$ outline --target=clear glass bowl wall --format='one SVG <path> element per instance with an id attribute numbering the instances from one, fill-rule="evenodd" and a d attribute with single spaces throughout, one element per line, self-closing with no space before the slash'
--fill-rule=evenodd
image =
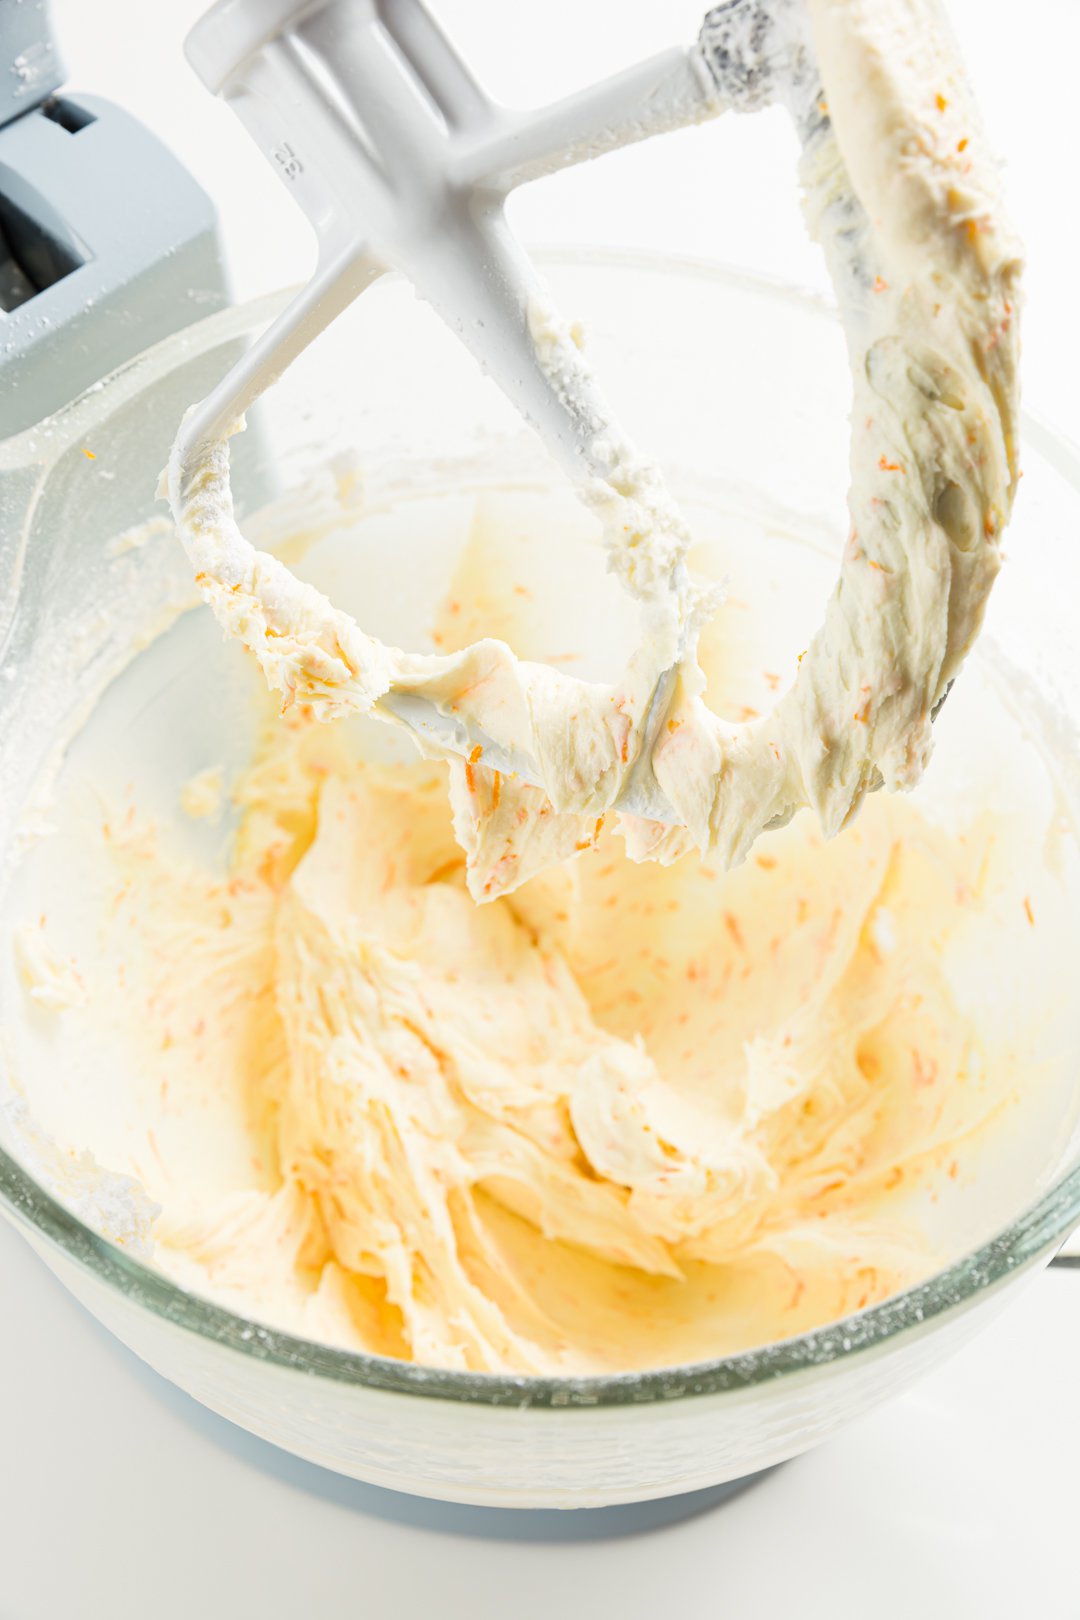
<path id="1" fill-rule="evenodd" d="M 1065 1129 L 1008 1226 L 929 1282 L 835 1325 L 749 1354 L 642 1375 L 548 1380 L 449 1373 L 329 1349 L 265 1328 L 189 1294 L 101 1239 L 41 1190 L 14 1157 L 0 1150 L 0 1205 L 74 1294 L 147 1362 L 216 1411 L 301 1456 L 366 1481 L 453 1500 L 513 1506 L 597 1505 L 683 1492 L 745 1475 L 800 1452 L 902 1388 L 975 1332 L 1021 1278 L 1047 1259 L 1080 1217 L 1080 1177 L 1074 1133 Z M 36 778 L 92 700 L 147 634 L 193 594 L 178 545 L 115 546 L 115 535 L 160 513 L 154 490 L 181 412 L 208 389 L 283 302 L 284 296 L 211 318 L 151 350 L 48 423 L 0 446 L 0 874 L 5 881 L 17 856 L 19 815 Z M 654 259 L 549 254 L 546 267 L 558 306 L 584 320 L 595 365 L 632 436 L 660 458 L 675 486 L 758 494 L 838 553 L 844 531 L 849 377 L 838 327 L 827 308 L 793 290 L 712 269 Z M 309 480 L 335 455 L 363 463 L 367 503 L 491 475 L 508 480 L 552 477 L 531 435 L 453 339 L 402 283 L 387 282 L 366 295 L 266 399 L 236 450 L 236 485 L 242 512 Z M 991 610 L 988 633 L 1053 713 L 1068 786 L 1080 705 L 1072 605 L 1080 599 L 1080 466 L 1047 430 L 1028 420 L 1023 493 L 1008 541 L 1009 569 Z M 415 582 L 387 556 L 387 615 Z M 810 603 L 807 632 L 816 626 L 821 604 Z"/>

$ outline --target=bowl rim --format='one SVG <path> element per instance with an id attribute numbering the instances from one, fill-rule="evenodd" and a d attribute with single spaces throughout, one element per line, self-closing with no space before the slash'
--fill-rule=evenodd
<path id="1" fill-rule="evenodd" d="M 176 1284 L 156 1268 L 98 1234 L 37 1183 L 21 1164 L 0 1146 L 0 1210 L 34 1243 L 41 1239 L 90 1276 L 141 1309 L 223 1348 L 290 1371 L 376 1391 L 501 1407 L 559 1409 L 618 1407 L 743 1392 L 783 1377 L 825 1367 L 922 1332 L 1049 1257 L 1080 1220 L 1080 1162 L 987 1242 L 930 1276 L 879 1303 L 802 1334 L 725 1357 L 634 1372 L 560 1376 L 455 1371 L 331 1347 L 244 1317 Z M 167 337 L 98 383 L 50 420 L 0 444 L 0 473 L 37 461 L 79 432 L 88 409 L 106 386 L 123 400 L 152 380 L 162 366 L 193 357 L 272 318 L 292 293 L 282 291 L 218 312 Z M 809 315 L 834 321 L 837 314 L 827 298 L 764 274 L 656 252 L 554 247 L 534 255 L 553 268 L 606 268 L 700 279 L 798 306 Z M 1025 438 L 1071 483 L 1080 490 L 1080 455 L 1049 426 L 1024 411 Z"/>

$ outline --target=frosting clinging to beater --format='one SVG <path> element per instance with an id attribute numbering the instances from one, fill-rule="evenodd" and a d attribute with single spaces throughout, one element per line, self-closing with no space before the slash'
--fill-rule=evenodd
<path id="1" fill-rule="evenodd" d="M 195 466 L 170 465 L 168 493 L 201 587 L 224 627 L 256 653 L 270 686 L 325 718 L 364 709 L 394 720 L 393 695 L 425 698 L 523 767 L 499 773 L 479 748 L 451 762 L 454 818 L 477 900 L 508 892 L 541 868 L 594 846 L 602 819 L 643 784 L 660 820 L 618 815 L 632 856 L 669 861 L 693 845 L 736 865 L 763 830 L 812 805 L 827 833 L 839 831 L 873 787 L 912 787 L 930 755 L 932 718 L 980 627 L 1016 482 L 1018 248 L 1004 220 L 997 175 L 936 0 L 776 0 L 757 9 L 768 25 L 756 47 L 800 128 L 807 220 L 825 250 L 841 307 L 853 373 L 850 532 L 837 585 L 789 687 L 770 714 L 743 724 L 727 724 L 703 705 L 690 607 L 675 668 L 670 617 L 649 608 L 671 591 L 670 524 L 646 522 L 632 534 L 633 568 L 608 536 L 616 572 L 643 602 L 643 643 L 618 684 L 608 689 L 517 658 L 492 639 L 443 656 L 400 653 L 363 634 L 350 617 L 244 541 L 231 514 L 226 446 L 212 446 Z M 611 499 L 663 514 L 652 466 L 629 455 L 618 458 Z M 557 322 L 533 318 L 538 349 L 564 357 Z"/>

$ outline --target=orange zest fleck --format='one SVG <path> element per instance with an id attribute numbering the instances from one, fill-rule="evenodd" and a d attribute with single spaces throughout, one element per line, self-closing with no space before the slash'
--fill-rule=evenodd
<path id="1" fill-rule="evenodd" d="M 876 275 L 873 285 L 873 290 L 876 295 L 888 290 L 888 284 L 880 275 Z"/>
<path id="2" fill-rule="evenodd" d="M 938 92 L 935 99 L 937 108 L 940 112 L 944 112 L 948 105 L 947 99 L 942 93 Z"/>
<path id="3" fill-rule="evenodd" d="M 476 745 L 466 760 L 465 769 L 466 784 L 470 793 L 474 794 L 476 790 L 476 782 L 474 766 L 482 756 L 482 745 Z"/>
<path id="4" fill-rule="evenodd" d="M 962 153 L 965 151 L 969 143 L 968 138 L 964 137 L 957 144 L 957 152 Z"/>
<path id="5" fill-rule="evenodd" d="M 498 808 L 501 796 L 501 776 L 500 772 L 496 770 L 493 774 L 492 799 L 491 808 L 493 812 Z"/>
<path id="6" fill-rule="evenodd" d="M 921 1053 L 917 1050 L 912 1050 L 913 1083 L 916 1089 L 930 1086 L 935 1082 L 938 1076 L 938 1065 L 934 1059 L 924 1059 Z"/>
<path id="7" fill-rule="evenodd" d="M 87 447 L 83 447 L 82 452 L 85 457 L 90 460 L 96 459 L 96 454 Z"/>
<path id="8" fill-rule="evenodd" d="M 900 463 L 889 461 L 886 455 L 883 453 L 879 459 L 879 470 L 892 472 L 897 471 L 902 471 L 903 469 Z"/>
<path id="9" fill-rule="evenodd" d="M 606 814 L 602 814 L 596 820 L 591 837 L 587 839 L 576 841 L 574 851 L 579 852 L 595 849 L 602 829 L 606 819 Z M 617 896 L 612 896 L 604 904 L 614 906 L 617 902 Z"/>
<path id="10" fill-rule="evenodd" d="M 1023 906 L 1029 924 L 1034 927 L 1034 919 L 1033 908 L 1029 897 L 1025 896 L 1023 902 Z"/>

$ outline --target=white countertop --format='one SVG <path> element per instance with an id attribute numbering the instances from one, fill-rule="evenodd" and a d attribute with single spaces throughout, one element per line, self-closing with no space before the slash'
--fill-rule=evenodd
<path id="1" fill-rule="evenodd" d="M 170 1620 L 174 1617 L 469 1619 L 596 1616 L 815 1620 L 866 1612 L 886 1620 L 1080 1616 L 1080 1583 L 1071 1554 L 1078 1504 L 1074 1455 L 1080 1436 L 1080 1269 L 1039 1277 L 980 1339 L 911 1394 L 733 1500 L 656 1505 L 598 1516 L 498 1515 L 419 1502 L 356 1485 L 292 1460 L 207 1413 L 134 1361 L 67 1297 L 9 1228 L 0 1226 L 0 1620 Z M 1029 247 L 1026 384 L 1029 403 L 1078 438 L 1075 173 L 1080 131 L 1075 65 L 1080 56 L 1078 0 L 949 0 L 996 145 L 1008 155 L 1013 212 Z M 780 118 L 762 117 L 681 133 L 535 187 L 516 201 L 519 230 L 533 240 L 667 248 L 825 286 L 816 253 L 804 239 L 791 184 L 793 140 Z M 203 0 L 52 0 L 72 87 L 110 96 L 139 115 L 171 144 L 219 204 L 235 292 L 244 298 L 307 274 L 311 245 L 277 182 L 228 112 L 207 97 L 180 57 L 180 40 Z M 591 0 L 548 0 L 527 10 L 489 0 L 445 0 L 434 8 L 492 90 L 509 103 L 538 103 L 697 31 L 702 0 Z"/>

